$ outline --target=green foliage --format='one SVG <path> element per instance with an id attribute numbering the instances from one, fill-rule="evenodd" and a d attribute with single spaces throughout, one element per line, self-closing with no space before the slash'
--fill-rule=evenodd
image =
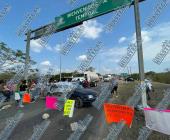
<path id="1" fill-rule="evenodd" d="M 145 78 L 150 79 L 153 81 L 163 83 L 170 84 L 170 72 L 154 73 L 156 72 L 151 71 L 146 73 L 145 74 Z M 133 74 L 130 76 L 136 80 L 140 79 L 139 78 L 139 74 L 135 73 L 136 74 Z"/>
<path id="2" fill-rule="evenodd" d="M 136 80 L 139 80 L 139 74 L 135 73 L 136 74 L 132 74 L 131 77 Z"/>
<path id="3" fill-rule="evenodd" d="M 8 47 L 7 46 L 4 42 L 0 42 L 0 69 L 1 73 L 3 71 L 7 71 L 11 72 L 11 69 L 8 68 L 9 65 L 11 67 L 12 65 L 14 69 L 18 66 L 16 65 L 22 64 L 26 63 L 25 62 L 26 55 L 20 50 L 18 50 L 16 51 Z M 30 63 L 31 65 L 35 65 L 36 63 L 35 61 L 31 60 L 31 57 L 30 59 Z M 4 64 L 6 65 L 4 68 Z"/>
<path id="4" fill-rule="evenodd" d="M 15 73 L 1 73 L 0 76 L 0 80 L 6 80 L 6 81 L 10 79 L 14 76 Z"/>

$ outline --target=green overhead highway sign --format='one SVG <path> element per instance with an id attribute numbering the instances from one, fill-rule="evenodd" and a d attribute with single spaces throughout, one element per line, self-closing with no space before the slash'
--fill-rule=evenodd
<path id="1" fill-rule="evenodd" d="M 78 24 L 82 23 L 82 22 L 98 16 L 108 13 L 112 11 L 114 11 L 124 7 L 127 6 L 131 5 L 132 1 L 133 0 L 95 0 L 97 1 L 93 2 L 90 3 L 80 7 L 67 13 L 55 18 L 56 28 L 57 29 L 66 28 L 72 26 L 76 24 Z"/>
<path id="2" fill-rule="evenodd" d="M 41 27 L 31 32 L 33 34 L 30 39 L 37 39 L 43 36 L 46 36 L 52 33 L 50 32 L 49 31 L 49 27 L 50 29 L 52 25 L 56 29 L 51 32 L 54 33 L 65 30 L 66 29 L 77 26 L 77 25 L 81 25 L 83 22 L 84 21 L 97 17 L 110 12 L 115 11 L 122 8 L 126 6 L 129 6 L 134 4 L 134 0 L 97 0 L 94 2 L 90 2 L 92 3 L 87 4 L 60 16 L 55 18 L 55 22 L 49 24 Z M 146 1 L 144 0 L 139 0 L 139 2 Z"/>

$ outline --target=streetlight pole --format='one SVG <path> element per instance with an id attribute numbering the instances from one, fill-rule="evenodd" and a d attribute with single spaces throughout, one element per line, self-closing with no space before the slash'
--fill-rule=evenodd
<path id="1" fill-rule="evenodd" d="M 144 85 L 144 66 L 143 55 L 142 42 L 141 29 L 140 20 L 139 5 L 139 0 L 134 0 L 134 8 L 135 18 L 136 34 L 137 48 L 138 56 L 138 60 L 139 72 L 141 85 Z M 143 107 L 147 107 L 146 92 L 145 88 L 143 89 L 142 87 L 142 103 Z"/>

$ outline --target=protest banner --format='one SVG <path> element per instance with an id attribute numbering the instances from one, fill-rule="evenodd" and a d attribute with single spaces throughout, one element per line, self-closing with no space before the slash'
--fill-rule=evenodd
<path id="1" fill-rule="evenodd" d="M 57 108 L 58 99 L 55 97 L 51 96 L 47 96 L 46 99 L 46 108 L 56 110 Z"/>
<path id="2" fill-rule="evenodd" d="M 67 116 L 72 117 L 73 116 L 74 108 L 75 100 L 67 100 L 64 106 L 64 116 Z"/>
<path id="3" fill-rule="evenodd" d="M 148 127 L 150 129 L 160 132 L 165 134 L 170 135 L 170 124 L 169 126 L 170 118 L 170 110 L 161 110 L 150 108 L 144 108 L 145 119 L 146 123 L 146 127 Z"/>
<path id="4" fill-rule="evenodd" d="M 105 103 L 104 105 L 104 109 L 107 123 L 111 123 L 113 122 L 117 123 L 122 121 L 126 122 L 124 123 L 127 124 L 129 128 L 131 127 L 134 115 L 134 109 L 132 107 L 128 106 L 115 104 Z"/>

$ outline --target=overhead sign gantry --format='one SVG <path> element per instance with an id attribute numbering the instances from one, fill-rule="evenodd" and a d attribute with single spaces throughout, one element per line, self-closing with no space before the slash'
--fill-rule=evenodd
<path id="1" fill-rule="evenodd" d="M 28 67 L 29 61 L 30 41 L 32 39 L 37 39 L 50 34 L 55 33 L 74 27 L 82 24 L 83 22 L 96 17 L 106 14 L 110 12 L 118 10 L 127 6 L 135 5 L 134 6 L 135 20 L 136 30 L 136 36 L 137 44 L 138 58 L 139 72 L 141 84 L 145 83 L 144 82 L 144 64 L 143 59 L 142 40 L 141 33 L 140 20 L 139 7 L 138 3 L 146 0 L 95 0 L 95 1 L 80 7 L 62 15 L 55 18 L 55 21 L 51 23 L 37 29 L 30 31 L 26 34 L 27 36 L 26 54 L 25 71 L 25 79 L 27 79 Z M 146 93 L 143 89 L 142 92 L 142 98 L 143 106 L 147 108 L 146 97 Z M 48 31 L 50 26 L 54 27 L 54 30 L 51 32 Z"/>

